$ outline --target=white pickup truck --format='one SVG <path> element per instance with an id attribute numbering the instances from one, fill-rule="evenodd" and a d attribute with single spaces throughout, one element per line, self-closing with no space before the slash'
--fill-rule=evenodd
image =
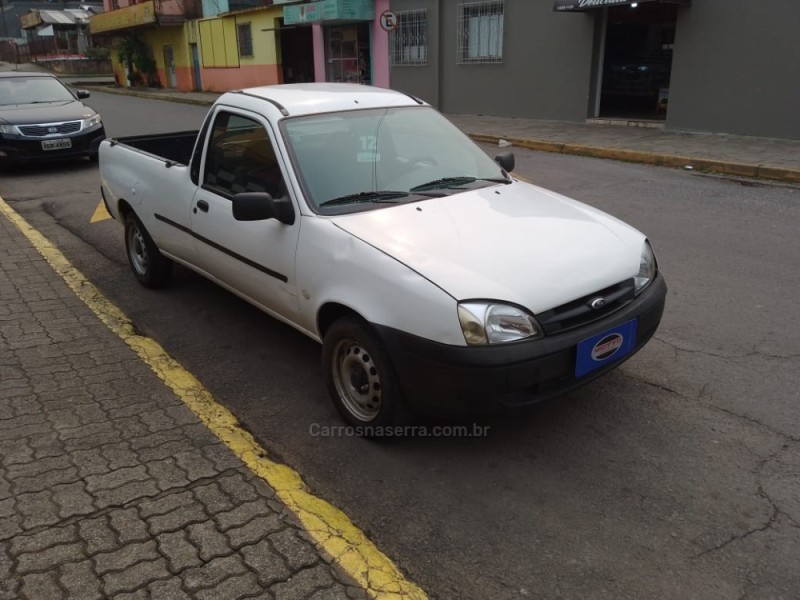
<path id="1" fill-rule="evenodd" d="M 345 84 L 299 84 L 255 88 L 224 94 L 211 109 L 200 132 L 110 139 L 99 147 L 103 198 L 112 216 L 125 226 L 126 251 L 135 277 L 146 287 L 166 285 L 174 262 L 194 270 L 322 344 L 323 366 L 330 395 L 345 421 L 354 426 L 383 427 L 404 422 L 415 412 L 445 409 L 486 410 L 491 407 L 523 405 L 566 392 L 614 368 L 637 351 L 653 336 L 662 316 L 667 288 L 645 235 L 597 209 L 510 177 L 515 158 L 508 152 L 493 159 L 430 106 L 412 96 L 388 90 Z"/>

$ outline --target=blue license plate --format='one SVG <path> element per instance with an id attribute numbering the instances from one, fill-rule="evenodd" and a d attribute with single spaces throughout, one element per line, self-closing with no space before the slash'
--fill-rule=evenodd
<path id="1" fill-rule="evenodd" d="M 580 377 L 617 360 L 631 353 L 635 347 L 638 321 L 632 320 L 582 341 L 578 344 L 575 376 Z"/>

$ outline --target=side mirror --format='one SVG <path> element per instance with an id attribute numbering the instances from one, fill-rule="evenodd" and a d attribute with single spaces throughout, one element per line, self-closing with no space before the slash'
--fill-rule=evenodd
<path id="1" fill-rule="evenodd" d="M 275 219 L 282 223 L 289 225 L 293 224 L 295 219 L 294 212 L 289 198 L 273 199 L 269 193 L 263 192 L 244 192 L 233 195 L 232 208 L 234 219 L 241 221 L 255 221 L 271 219 Z"/>
<path id="2" fill-rule="evenodd" d="M 86 90 L 77 90 L 76 94 L 78 99 L 85 99 L 90 97 L 90 92 Z"/>
<path id="3" fill-rule="evenodd" d="M 496 156 L 495 160 L 505 171 L 509 173 L 513 171 L 515 167 L 515 158 L 513 152 L 506 152 Z"/>

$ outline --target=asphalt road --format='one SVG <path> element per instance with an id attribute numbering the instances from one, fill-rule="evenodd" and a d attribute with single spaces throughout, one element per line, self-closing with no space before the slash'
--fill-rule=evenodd
<path id="1" fill-rule="evenodd" d="M 115 222 L 88 223 L 99 199 L 97 167 L 87 161 L 0 172 L 0 194 L 51 240 L 147 334 L 155 338 L 241 419 L 270 453 L 298 469 L 315 492 L 339 506 L 432 597 L 476 599 L 548 598 L 800 598 L 800 314 L 796 300 L 800 293 L 800 189 L 707 177 L 693 173 L 516 149 L 518 175 L 606 210 L 649 234 L 670 288 L 664 321 L 653 343 L 621 368 L 579 391 L 521 414 L 480 419 L 491 431 L 483 438 L 421 438 L 376 442 L 353 438 L 311 436 L 310 426 L 340 424 L 322 384 L 319 346 L 185 269 L 177 269 L 173 286 L 157 293 L 137 286 L 125 261 L 121 227 Z M 199 128 L 205 108 L 96 93 L 89 102 L 102 112 L 111 136 Z"/>

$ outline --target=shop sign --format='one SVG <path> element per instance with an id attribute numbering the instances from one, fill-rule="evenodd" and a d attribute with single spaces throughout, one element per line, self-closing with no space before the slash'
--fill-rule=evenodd
<path id="1" fill-rule="evenodd" d="M 553 10 L 557 12 L 580 11 L 590 10 L 589 9 L 632 4 L 653 1 L 672 4 L 690 4 L 690 0 L 555 0 Z"/>
<path id="2" fill-rule="evenodd" d="M 374 0 L 327 0 L 328 5 L 335 8 L 334 13 L 330 18 L 335 19 L 372 20 L 375 18 L 374 5 Z"/>
<path id="3" fill-rule="evenodd" d="M 294 5 L 288 5 L 284 7 L 284 23 L 288 25 L 302 23 L 309 23 L 317 21 L 346 20 L 374 20 L 374 7 L 373 0 L 321 0 L 323 1 Z"/>
<path id="4" fill-rule="evenodd" d="M 133 5 L 92 16 L 90 20 L 90 33 L 95 34 L 110 31 L 125 29 L 155 22 L 156 18 L 154 4 L 153 0 L 142 3 Z"/>
<path id="5" fill-rule="evenodd" d="M 312 22 L 322 20 L 322 9 L 324 2 L 318 2 L 314 3 L 309 3 L 305 4 L 288 6 L 284 8 L 284 23 L 287 25 L 291 24 Z"/>

